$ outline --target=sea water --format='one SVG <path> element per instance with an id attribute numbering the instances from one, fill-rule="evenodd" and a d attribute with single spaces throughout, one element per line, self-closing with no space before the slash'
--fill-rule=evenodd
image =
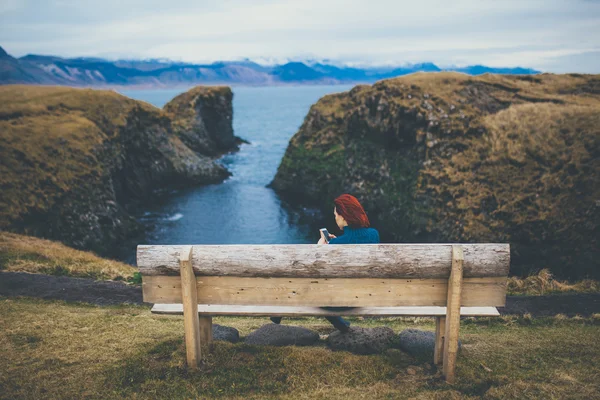
<path id="1" fill-rule="evenodd" d="M 319 233 L 314 224 L 302 221 L 279 197 L 272 189 L 266 187 L 274 177 L 291 137 L 297 132 L 312 104 L 324 95 L 349 90 L 351 86 L 334 85 L 309 86 L 233 87 L 233 122 L 234 134 L 250 142 L 242 145 L 240 151 L 226 155 L 219 159 L 234 175 L 222 183 L 176 191 L 160 197 L 140 211 L 138 218 L 147 228 L 146 236 L 137 240 L 146 244 L 261 244 L 316 243 L 319 238 Z M 122 90 L 124 95 L 161 107 L 183 90 Z M 134 259 L 135 246 L 129 246 L 123 258 L 129 261 Z"/>

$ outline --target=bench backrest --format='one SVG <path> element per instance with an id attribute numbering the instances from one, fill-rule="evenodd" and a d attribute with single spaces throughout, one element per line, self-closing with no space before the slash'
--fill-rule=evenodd
<path id="1" fill-rule="evenodd" d="M 182 303 L 182 279 L 180 275 L 181 262 L 189 257 L 196 281 L 197 304 L 234 305 L 329 306 L 364 307 L 391 306 L 446 306 L 448 299 L 448 284 L 453 264 L 453 254 L 460 254 L 462 282 L 461 306 L 504 306 L 510 261 L 509 244 L 370 244 L 348 245 L 311 245 L 139 245 L 137 252 L 137 265 L 143 277 L 143 289 L 144 301 L 152 303 Z M 453 247 L 463 251 L 453 251 Z"/>

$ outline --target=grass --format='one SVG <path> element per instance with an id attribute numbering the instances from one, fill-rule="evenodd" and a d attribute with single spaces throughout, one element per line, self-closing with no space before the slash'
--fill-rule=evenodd
<path id="1" fill-rule="evenodd" d="M 510 242 L 515 260 L 511 269 L 513 273 L 520 275 L 528 272 L 526 265 L 547 265 L 558 275 L 581 279 L 585 277 L 597 277 L 598 261 L 594 255 L 597 245 L 593 240 L 589 240 L 597 226 L 591 213 L 598 192 L 598 169 L 600 165 L 594 152 L 598 147 L 598 126 L 600 119 L 597 107 L 537 103 L 514 106 L 485 118 L 486 132 L 481 138 L 473 138 L 465 141 L 465 149 L 446 160 L 444 168 L 430 166 L 422 172 L 428 177 L 430 187 L 435 186 L 440 199 L 448 198 L 444 223 L 450 224 L 457 220 L 461 221 L 461 239 L 467 241 L 491 242 L 496 241 Z"/>
<path id="2" fill-rule="evenodd" d="M 273 347 L 217 342 L 200 370 L 194 373 L 185 368 L 182 316 L 152 316 L 147 307 L 131 306 L 96 307 L 88 305 L 20 298 L 12 299 L 0 298 L 0 347 L 4 350 L 0 367 L 0 399 L 38 398 L 216 398 L 247 399 L 264 398 L 369 399 L 414 398 L 419 399 L 474 398 L 589 399 L 598 398 L 600 377 L 600 315 L 588 319 L 559 317 L 538 319 L 512 317 L 464 319 L 461 328 L 462 351 L 458 359 L 456 384 L 452 386 L 446 384 L 428 360 L 416 359 L 399 350 L 392 349 L 381 355 L 361 356 L 329 350 L 323 342 L 311 347 Z M 400 318 L 366 319 L 352 318 L 352 324 L 365 327 L 388 326 L 398 332 L 406 328 L 434 329 L 433 319 L 424 318 Z M 265 318 L 218 317 L 213 322 L 237 328 L 242 337 L 269 321 Z M 326 335 L 333 329 L 325 320 L 314 318 L 298 319 L 284 319 L 284 323 L 304 326 Z"/>
<path id="3" fill-rule="evenodd" d="M 555 279 L 548 269 L 544 269 L 537 273 L 524 278 L 518 277 L 509 277 L 507 284 L 507 295 L 544 295 L 562 293 L 595 293 L 600 292 L 600 282 L 596 280 L 588 279 L 575 282 L 562 281 Z"/>
<path id="4" fill-rule="evenodd" d="M 52 275 L 59 275 L 109 280 L 126 280 L 134 282 L 140 278 L 136 268 L 120 262 L 98 257 L 92 253 L 73 249 L 57 242 L 0 231 L 0 270 L 11 271 L 19 271 Z"/>
<path id="5" fill-rule="evenodd" d="M 150 112 L 161 113 L 157 108 L 129 99 L 112 91 L 43 86 L 8 85 L 0 88 L 0 103 L 2 107 L 0 114 L 0 151 L 3 155 L 0 161 L 0 185 L 2 192 L 0 199 L 0 228 L 5 228 L 29 215 L 47 212 L 67 193 L 87 183 L 99 181 L 106 169 L 102 162 L 101 147 L 119 137 L 119 132 L 126 126 L 128 114 L 135 108 L 142 108 Z"/>

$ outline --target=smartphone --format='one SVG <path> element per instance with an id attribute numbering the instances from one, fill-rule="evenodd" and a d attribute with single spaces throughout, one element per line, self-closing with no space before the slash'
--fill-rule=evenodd
<path id="1" fill-rule="evenodd" d="M 331 239 L 330 235 L 327 229 L 326 228 L 322 228 L 321 227 L 320 232 L 322 232 L 326 242 L 327 242 L 328 244 Z"/>

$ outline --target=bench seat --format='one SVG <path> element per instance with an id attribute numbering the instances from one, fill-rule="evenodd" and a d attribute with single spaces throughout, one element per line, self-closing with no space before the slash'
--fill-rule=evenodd
<path id="1" fill-rule="evenodd" d="M 220 305 L 198 304 L 198 311 L 199 315 L 222 316 L 274 316 L 291 317 L 314 316 L 432 316 L 445 316 L 447 312 L 446 307 L 434 306 L 402 307 L 357 307 L 344 310 L 339 309 L 329 310 L 317 307 L 266 306 Z M 460 316 L 487 316 L 494 317 L 500 315 L 496 307 L 460 307 Z M 183 314 L 183 304 L 155 304 L 150 312 L 157 314 Z"/>

